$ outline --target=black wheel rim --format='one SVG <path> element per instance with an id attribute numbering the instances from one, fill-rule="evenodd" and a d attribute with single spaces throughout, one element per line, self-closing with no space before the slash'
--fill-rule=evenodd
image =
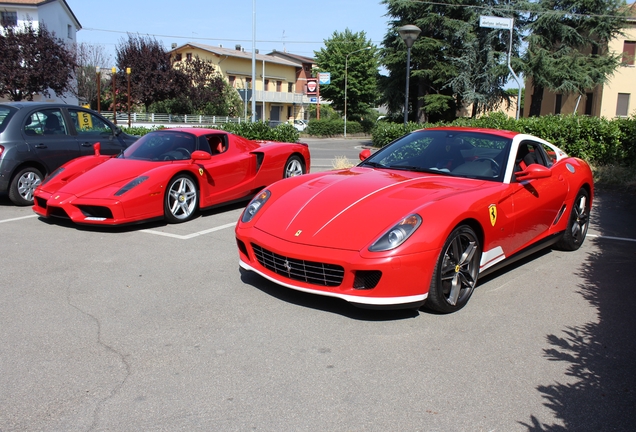
<path id="1" fill-rule="evenodd" d="M 573 210 L 573 220 L 571 228 L 571 234 L 573 239 L 576 244 L 582 243 L 586 235 L 589 219 L 589 213 L 587 205 L 588 200 L 586 195 L 580 194 L 576 201 Z"/>
<path id="2" fill-rule="evenodd" d="M 449 305 L 454 306 L 461 303 L 470 296 L 477 280 L 479 265 L 478 243 L 476 238 L 468 231 L 459 231 L 451 240 L 448 244 L 444 252 L 440 274 L 440 280 L 443 294 L 446 301 Z"/>

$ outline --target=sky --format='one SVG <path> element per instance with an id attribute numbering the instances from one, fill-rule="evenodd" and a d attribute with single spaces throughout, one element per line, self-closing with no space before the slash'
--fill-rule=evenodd
<path id="1" fill-rule="evenodd" d="M 162 43 L 166 49 L 170 49 L 173 42 L 180 46 L 190 41 L 233 49 L 239 43 L 247 51 L 252 52 L 252 32 L 253 4 L 256 18 L 256 48 L 261 53 L 268 53 L 274 50 L 313 57 L 315 52 L 324 46 L 324 40 L 331 38 L 334 31 L 342 32 L 347 28 L 353 32 L 364 32 L 374 45 L 380 45 L 388 29 L 388 19 L 385 6 L 378 0 L 322 0 L 311 2 L 295 0 L 183 0 L 176 1 L 158 0 L 111 0 L 99 3 L 93 0 L 66 0 L 82 27 L 77 34 L 77 42 L 103 45 L 113 64 L 115 63 L 115 47 L 127 39 L 127 33 L 152 36 Z"/>

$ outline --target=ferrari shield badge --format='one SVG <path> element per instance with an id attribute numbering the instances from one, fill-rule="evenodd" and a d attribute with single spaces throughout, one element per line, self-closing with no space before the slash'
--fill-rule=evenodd
<path id="1" fill-rule="evenodd" d="M 491 225 L 494 227 L 496 223 L 497 217 L 497 208 L 495 204 L 493 204 L 489 206 L 489 214 Z"/>
<path id="2" fill-rule="evenodd" d="M 204 172 L 205 171 L 201 168 L 199 168 L 199 172 L 200 176 L 203 176 Z"/>
<path id="3" fill-rule="evenodd" d="M 300 235 L 302 232 L 302 230 L 298 230 L 295 234 L 296 237 L 300 236 Z"/>

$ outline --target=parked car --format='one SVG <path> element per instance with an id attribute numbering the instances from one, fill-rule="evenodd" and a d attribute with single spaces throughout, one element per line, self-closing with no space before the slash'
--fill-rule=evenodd
<path id="1" fill-rule="evenodd" d="M 93 153 L 93 144 L 100 142 L 101 152 L 106 155 L 117 155 L 138 138 L 124 133 L 109 121 L 94 111 L 79 106 L 41 102 L 1 102 L 0 107 L 0 193 L 7 193 L 11 201 L 17 205 L 33 205 L 33 192 L 43 179 L 47 175 L 63 164 L 77 157 Z"/>
<path id="2" fill-rule="evenodd" d="M 578 249 L 585 239 L 594 189 L 591 170 L 586 162 L 568 155 L 552 144 L 533 136 L 501 130 L 446 127 L 421 130 L 407 135 L 371 155 L 368 149 L 361 152 L 361 164 L 353 168 L 313 174 L 277 182 L 260 192 L 245 209 L 235 229 L 241 266 L 285 287 L 315 294 L 340 298 L 359 306 L 374 308 L 418 308 L 426 302 L 427 307 L 443 313 L 454 312 L 467 304 L 480 277 L 539 249 L 552 246 L 569 251 Z"/>
<path id="3" fill-rule="evenodd" d="M 191 128 L 156 130 L 145 135 L 115 158 L 100 155 L 98 147 L 94 156 L 78 158 L 62 166 L 44 180 L 35 192 L 34 212 L 45 218 L 54 217 L 69 219 L 77 224 L 114 225 L 135 223 L 151 219 L 164 219 L 171 223 L 185 222 L 195 216 L 196 211 L 226 203 L 249 199 L 261 189 L 278 180 L 307 173 L 310 166 L 310 156 L 307 144 L 254 141 L 216 129 Z"/>
<path id="4" fill-rule="evenodd" d="M 301 120 L 294 120 L 294 127 L 300 132 L 302 132 L 307 128 L 308 124 L 306 120 L 299 119 Z"/>

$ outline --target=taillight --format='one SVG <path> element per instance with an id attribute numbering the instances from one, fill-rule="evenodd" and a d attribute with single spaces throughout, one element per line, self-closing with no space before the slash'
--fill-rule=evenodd
<path id="1" fill-rule="evenodd" d="M 0 156 L 1 156 L 4 150 L 4 147 L 0 145 Z"/>

